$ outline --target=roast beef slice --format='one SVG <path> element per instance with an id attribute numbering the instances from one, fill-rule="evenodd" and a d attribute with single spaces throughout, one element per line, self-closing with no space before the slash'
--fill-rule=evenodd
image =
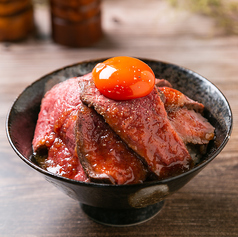
<path id="1" fill-rule="evenodd" d="M 172 125 L 175 130 L 186 144 L 190 143 L 195 144 L 208 144 L 214 137 L 214 132 L 215 128 L 209 123 L 207 119 L 202 116 L 204 109 L 204 105 L 200 103 L 189 98 L 179 91 L 175 89 L 167 87 L 160 87 L 159 89 L 163 94 L 163 99 L 166 111 L 167 111 L 168 117 Z"/>
<path id="2" fill-rule="evenodd" d="M 126 184 L 141 183 L 146 179 L 147 171 L 141 160 L 137 156 L 118 136 L 105 122 L 103 118 L 92 109 L 86 106 L 82 106 L 78 113 L 77 130 L 77 146 L 78 156 L 85 171 L 90 180 L 90 181 L 102 183 L 121 184 Z"/>
<path id="3" fill-rule="evenodd" d="M 40 113 L 39 113 L 33 140 L 33 150 L 36 155 L 36 158 L 40 158 L 41 153 L 47 153 L 48 156 L 44 162 L 44 168 L 56 174 L 82 181 L 87 181 L 87 177 L 78 159 L 76 149 L 75 151 L 76 144 L 75 129 L 78 111 L 82 104 L 80 99 L 78 82 L 79 78 L 73 78 L 56 85 L 50 90 L 47 92 L 42 100 Z"/>
<path id="4" fill-rule="evenodd" d="M 131 149 L 132 149 L 147 163 L 150 170 L 160 179 L 173 175 L 175 175 L 189 169 L 193 163 L 191 157 L 184 144 L 171 125 L 167 116 L 164 105 L 156 88 L 148 95 L 144 97 L 125 101 L 117 101 L 107 98 L 101 94 L 95 86 L 93 79 L 89 80 L 80 80 L 79 83 L 81 98 L 82 102 L 95 109 L 97 113 L 103 116 L 105 120 L 109 125 Z"/>

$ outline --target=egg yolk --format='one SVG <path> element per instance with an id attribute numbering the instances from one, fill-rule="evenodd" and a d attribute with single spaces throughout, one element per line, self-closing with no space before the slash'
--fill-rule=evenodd
<path id="1" fill-rule="evenodd" d="M 92 73 L 95 85 L 102 94 L 107 97 L 111 99 L 118 100 L 125 100 L 137 98 L 145 96 L 149 94 L 152 90 L 154 86 L 155 82 L 155 76 L 151 68 L 145 63 L 138 59 L 130 57 L 123 56 L 111 58 L 103 62 L 96 65 L 93 70 Z"/>

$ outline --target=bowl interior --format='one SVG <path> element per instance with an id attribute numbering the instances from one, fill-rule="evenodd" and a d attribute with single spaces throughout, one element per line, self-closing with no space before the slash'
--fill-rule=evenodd
<path id="1" fill-rule="evenodd" d="M 31 161 L 32 149 L 32 140 L 37 119 L 40 108 L 41 100 L 46 92 L 56 84 L 62 81 L 89 73 L 97 63 L 106 60 L 104 59 L 96 59 L 98 60 L 87 61 L 68 66 L 53 72 L 43 77 L 36 81 L 24 90 L 15 101 L 11 109 L 6 122 L 8 139 L 15 152 L 28 164 L 35 169 L 48 176 L 64 180 L 67 179 L 50 173 L 40 168 Z M 230 137 L 232 125 L 232 114 L 229 104 L 224 96 L 216 86 L 200 75 L 192 71 L 173 64 L 163 62 L 144 59 L 140 59 L 151 67 L 157 78 L 166 79 L 177 89 L 184 93 L 191 98 L 204 104 L 206 109 L 205 115 L 216 129 L 215 131 L 216 135 L 215 141 L 211 143 L 207 153 L 204 157 L 203 161 L 194 168 L 194 170 L 201 167 L 212 160 L 223 148 Z M 69 181 L 74 182 L 80 184 L 80 181 Z"/>

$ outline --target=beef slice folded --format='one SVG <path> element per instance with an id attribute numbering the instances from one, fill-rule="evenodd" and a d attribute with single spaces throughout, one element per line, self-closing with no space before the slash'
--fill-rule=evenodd
<path id="1" fill-rule="evenodd" d="M 169 111 L 174 111 L 180 108 L 186 107 L 188 109 L 192 109 L 196 111 L 197 112 L 202 113 L 204 109 L 204 105 L 203 104 L 193 100 L 186 96 L 184 94 L 177 90 L 173 88 L 166 86 L 159 86 L 159 91 L 162 92 L 163 97 L 164 99 L 163 101 L 166 111 L 171 112 Z"/>
<path id="2" fill-rule="evenodd" d="M 80 163 L 75 149 L 76 145 L 75 129 L 78 111 L 82 104 L 79 93 L 78 78 L 73 78 L 56 85 L 47 92 L 42 100 L 41 108 L 35 130 L 34 138 L 32 144 L 34 153 L 37 154 L 47 153 L 47 157 L 43 164 L 44 168 L 53 173 L 61 175 L 65 177 L 82 181 L 89 181 Z"/>
<path id="3" fill-rule="evenodd" d="M 134 152 L 126 145 L 110 127 L 99 114 L 96 113 L 93 109 L 83 105 L 78 112 L 77 129 L 77 145 L 78 155 L 86 174 L 92 182 L 96 182 L 116 184 L 125 184 L 142 183 L 146 178 L 147 174 L 147 170 L 144 165 Z"/>
<path id="4" fill-rule="evenodd" d="M 159 87 L 159 89 L 163 94 L 163 98 L 166 111 L 171 124 L 175 130 L 184 142 L 186 144 L 190 143 L 191 144 L 208 144 L 214 137 L 214 132 L 215 128 L 209 123 L 207 119 L 202 116 L 204 109 L 204 105 L 189 98 L 183 94 L 179 91 L 175 89 L 167 87 Z"/>
<path id="5" fill-rule="evenodd" d="M 81 99 L 88 107 L 93 107 L 98 114 L 102 115 L 105 121 L 112 129 L 128 146 L 138 154 L 143 161 L 147 163 L 150 171 L 159 179 L 161 179 L 181 173 L 191 168 L 193 164 L 192 159 L 182 140 L 171 125 L 169 120 L 163 103 L 160 97 L 160 94 L 155 87 L 151 93 L 145 97 L 124 101 L 117 101 L 107 98 L 101 94 L 95 86 L 93 79 L 89 80 L 80 80 L 79 83 Z"/>

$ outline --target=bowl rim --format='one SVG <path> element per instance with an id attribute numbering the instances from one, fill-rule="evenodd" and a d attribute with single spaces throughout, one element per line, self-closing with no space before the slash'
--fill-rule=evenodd
<path id="1" fill-rule="evenodd" d="M 17 155 L 26 163 L 35 170 L 48 177 L 59 180 L 59 181 L 69 183 L 76 185 L 92 187 L 99 187 L 97 188 L 108 187 L 120 188 L 127 187 L 143 187 L 155 185 L 162 185 L 177 179 L 181 178 L 199 170 L 201 170 L 217 156 L 223 149 L 228 142 L 231 136 L 233 125 L 233 116 L 232 112 L 231 107 L 227 99 L 221 90 L 213 83 L 203 76 L 192 70 L 182 66 L 164 61 L 137 57 L 143 61 L 149 61 L 155 63 L 159 63 L 176 67 L 184 72 L 195 75 L 195 76 L 212 85 L 223 98 L 226 103 L 228 111 L 229 111 L 230 123 L 228 130 L 225 137 L 222 142 L 217 148 L 217 149 L 210 154 L 206 159 L 191 169 L 182 173 L 178 175 L 169 177 L 165 179 L 159 180 L 147 181 L 143 183 L 131 184 L 123 184 L 121 185 L 117 184 L 113 184 L 97 183 L 80 181 L 64 177 L 60 175 L 52 173 L 48 171 L 33 163 L 30 158 L 25 156 L 17 149 L 13 143 L 11 136 L 10 130 L 9 121 L 13 107 L 17 102 L 20 97 L 31 87 L 48 76 L 52 74 L 52 75 L 71 67 L 76 67 L 77 65 L 90 63 L 104 61 L 110 57 L 105 58 L 99 58 L 87 60 L 80 61 L 57 69 L 50 72 L 42 76 L 38 79 L 34 81 L 29 85 L 16 97 L 9 110 L 7 114 L 5 123 L 6 129 L 6 134 L 9 142 L 11 146 Z"/>

